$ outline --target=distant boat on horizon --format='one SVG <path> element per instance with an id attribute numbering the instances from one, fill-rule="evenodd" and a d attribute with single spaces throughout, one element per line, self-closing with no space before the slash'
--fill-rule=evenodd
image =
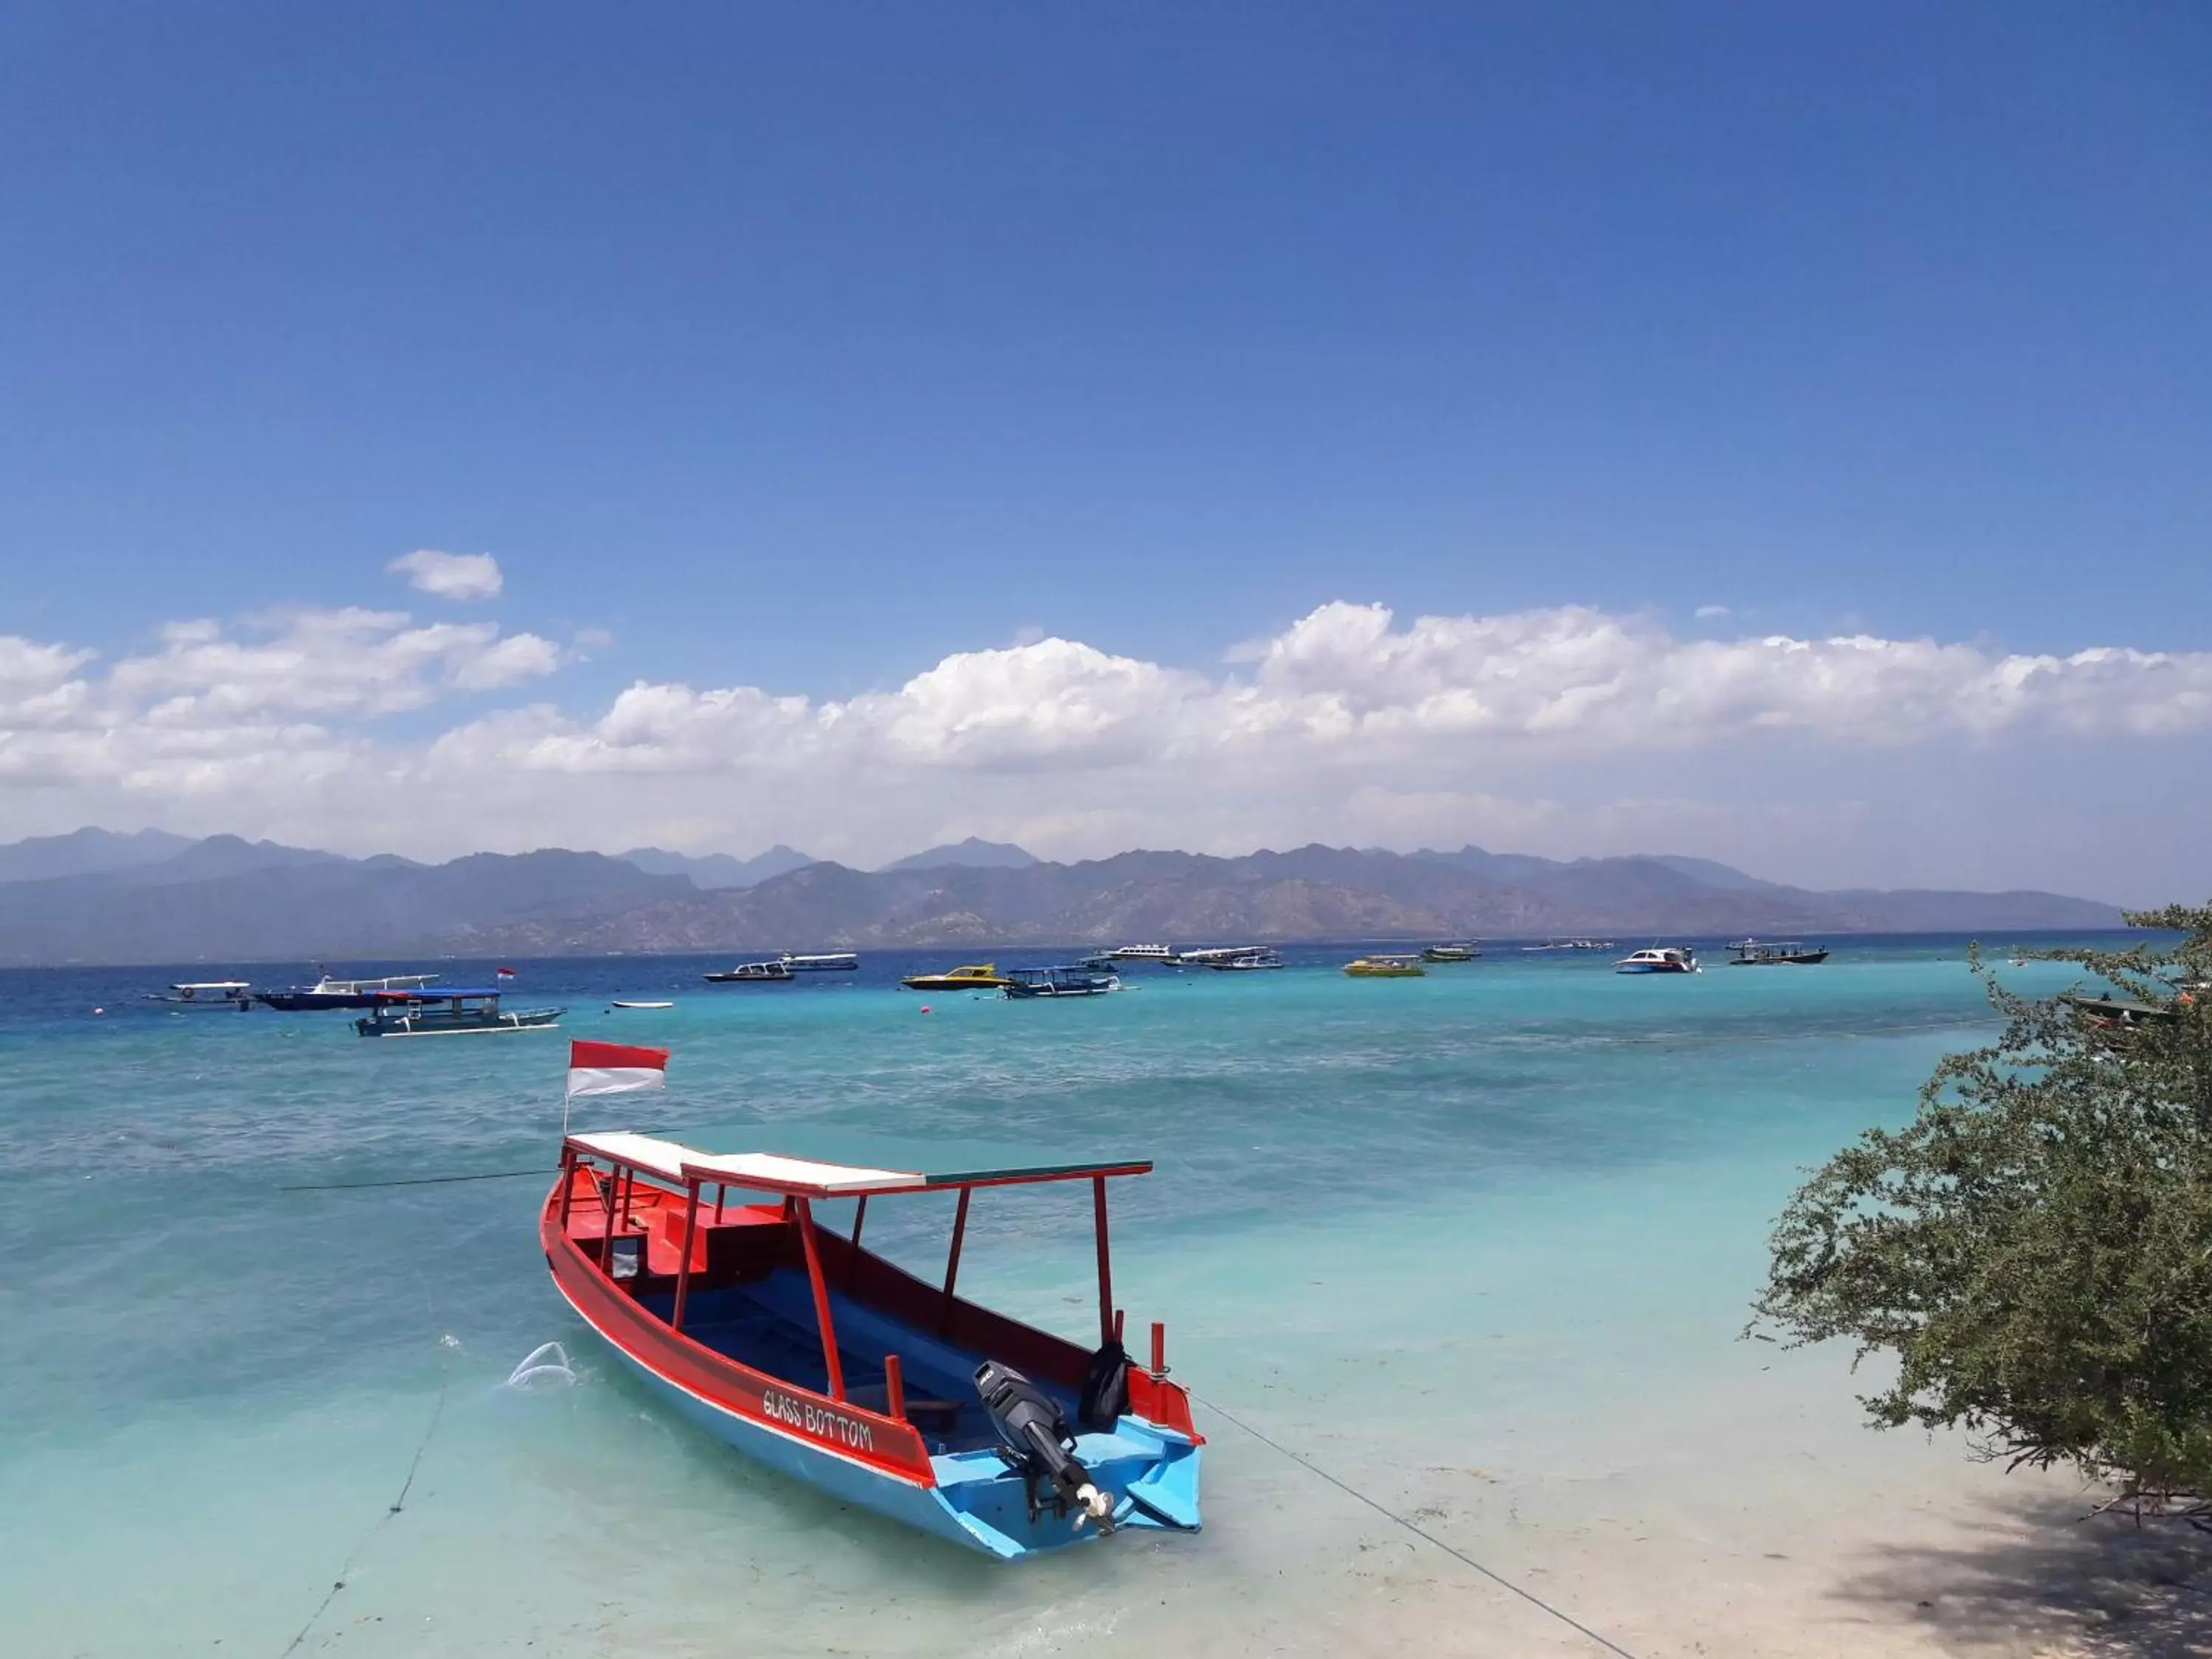
<path id="1" fill-rule="evenodd" d="M 250 982 L 240 981 L 173 983 L 165 994 L 149 994 L 146 1000 L 178 1008 L 217 1008 L 246 1012 L 252 1006 Z"/>
<path id="2" fill-rule="evenodd" d="M 1729 965 L 1810 965 L 1824 962 L 1830 953 L 1825 947 L 1809 946 L 1801 941 L 1761 941 L 1747 939 L 1732 943 L 1728 947 L 1732 953 Z"/>

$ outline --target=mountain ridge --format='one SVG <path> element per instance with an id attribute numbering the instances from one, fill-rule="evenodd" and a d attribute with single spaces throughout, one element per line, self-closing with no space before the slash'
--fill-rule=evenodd
<path id="1" fill-rule="evenodd" d="M 2120 925 L 2115 907 L 2057 894 L 1916 890 L 1822 892 L 1765 882 L 1708 860 L 1661 854 L 1561 861 L 1475 849 L 1408 854 L 1311 845 L 1234 857 L 1144 849 L 1067 864 L 952 865 L 866 871 L 813 860 L 748 884 L 702 889 L 686 870 L 654 874 L 624 857 L 550 848 L 519 854 L 475 854 L 433 866 L 386 854 L 361 859 L 220 836 L 193 843 L 160 864 L 0 884 L 0 962 L 13 965 L 487 954 L 635 953 L 901 946 L 1101 945 L 1147 939 L 1178 943 L 1595 934 L 1626 936 L 2099 928 Z"/>

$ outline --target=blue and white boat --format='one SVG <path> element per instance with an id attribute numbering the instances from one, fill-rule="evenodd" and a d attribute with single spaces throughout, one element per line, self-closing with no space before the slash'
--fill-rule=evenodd
<path id="1" fill-rule="evenodd" d="M 1083 965 L 1007 969 L 1001 995 L 1016 1000 L 1092 996 L 1120 990 L 1122 983 L 1117 975 L 1087 963 Z"/>
<path id="2" fill-rule="evenodd" d="M 832 1164 L 763 1152 L 713 1153 L 639 1133 L 568 1134 L 559 1177 L 541 1209 L 540 1241 L 558 1292 L 655 1395 L 709 1434 L 773 1469 L 953 1544 L 1010 1560 L 1127 1530 L 1197 1531 L 1201 1445 L 1185 1389 L 1167 1379 L 1163 1326 L 1152 1325 L 1150 1365 L 1133 1364 L 1121 1346 L 1122 1314 L 1114 1303 L 1107 1225 L 1108 1182 L 1151 1171 L 1147 1161 L 970 1167 L 938 1172 Z M 956 1294 L 972 1198 L 990 1188 L 1060 1181 L 1089 1184 L 1096 1226 L 1099 1346 L 1094 1350 L 1015 1321 Z M 860 1246 L 871 1200 L 942 1191 L 958 1194 L 942 1283 L 927 1282 Z M 847 1233 L 819 1224 L 815 1202 L 856 1200 Z"/>

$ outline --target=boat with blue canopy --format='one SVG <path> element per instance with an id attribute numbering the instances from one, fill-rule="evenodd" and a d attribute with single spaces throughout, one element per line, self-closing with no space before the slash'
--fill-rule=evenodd
<path id="1" fill-rule="evenodd" d="M 358 1035 L 364 1037 L 409 1036 L 555 1029 L 566 1008 L 502 1009 L 502 990 L 440 987 L 428 989 L 385 991 L 374 994 L 372 1013 L 353 1022 Z"/>
<path id="2" fill-rule="evenodd" d="M 1201 1445 L 1185 1389 L 1168 1379 L 1163 1325 L 1152 1325 L 1150 1364 L 1133 1364 L 1122 1346 L 1123 1315 L 1114 1303 L 1108 1227 L 1108 1182 L 1150 1172 L 1149 1161 L 951 1163 L 932 1168 L 833 1163 L 762 1152 L 714 1152 L 641 1133 L 617 1131 L 565 1135 L 559 1176 L 541 1209 L 540 1240 L 558 1292 L 656 1395 L 716 1438 L 775 1470 L 945 1540 L 1008 1560 L 1127 1530 L 1197 1531 Z M 1099 1321 L 1096 1349 L 1016 1321 L 957 1294 L 973 1199 L 1000 1188 L 1060 1182 L 1089 1186 L 1095 1231 Z M 870 1203 L 933 1193 L 957 1194 L 942 1279 L 925 1279 L 862 1247 Z M 815 1206 L 850 1200 L 850 1220 L 840 1233 Z"/>
<path id="3" fill-rule="evenodd" d="M 1122 985 L 1118 975 L 1085 964 L 1007 969 L 1002 995 L 1012 1000 L 1093 996 L 1120 990 Z"/>

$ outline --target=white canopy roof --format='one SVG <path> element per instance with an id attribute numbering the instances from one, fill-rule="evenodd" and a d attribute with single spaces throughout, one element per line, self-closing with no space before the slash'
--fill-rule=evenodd
<path id="1" fill-rule="evenodd" d="M 671 1141 L 629 1131 L 571 1134 L 570 1143 L 586 1151 L 680 1183 L 694 1177 L 770 1191 L 836 1194 L 918 1188 L 928 1183 L 924 1174 L 825 1163 L 766 1153 L 714 1154 Z"/>
<path id="2" fill-rule="evenodd" d="M 712 1153 L 665 1139 L 628 1130 L 570 1133 L 567 1143 L 579 1151 L 679 1184 L 693 1180 L 808 1196 L 845 1195 L 1139 1174 L 1151 1170 L 1149 1161 L 1020 1162 L 1000 1158 L 951 1163 L 929 1172 L 809 1159 L 763 1152 Z M 941 1146 L 933 1151 L 951 1158 L 964 1149 Z"/>

